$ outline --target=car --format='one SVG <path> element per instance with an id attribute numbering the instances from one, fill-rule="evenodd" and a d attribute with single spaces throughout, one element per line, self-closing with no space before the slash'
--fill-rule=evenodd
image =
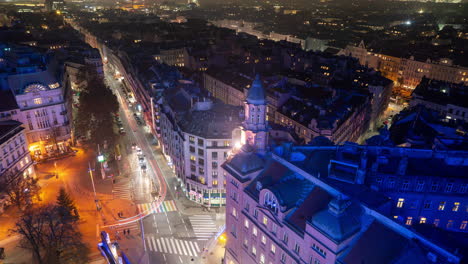
<path id="1" fill-rule="evenodd" d="M 121 134 L 125 134 L 126 133 L 124 128 L 122 127 L 119 128 L 119 133 Z"/>
<path id="2" fill-rule="evenodd" d="M 138 159 L 140 165 L 144 165 L 145 163 L 145 159 L 144 155 L 140 155 L 139 154 Z"/>
<path id="3" fill-rule="evenodd" d="M 137 154 L 138 155 L 142 155 L 142 149 L 137 146 L 136 148 Z"/>
<path id="4" fill-rule="evenodd" d="M 142 172 L 145 173 L 146 173 L 147 168 L 146 165 L 141 165 L 141 167 L 140 167 Z"/>
<path id="5" fill-rule="evenodd" d="M 132 150 L 136 150 L 137 146 L 136 143 L 132 143 Z"/>

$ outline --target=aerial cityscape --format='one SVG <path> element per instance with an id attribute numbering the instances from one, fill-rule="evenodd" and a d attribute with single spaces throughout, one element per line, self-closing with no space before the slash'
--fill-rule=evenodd
<path id="1" fill-rule="evenodd" d="M 0 0 L 0 264 L 403 264 L 468 264 L 468 0 L 19 0 Z"/>

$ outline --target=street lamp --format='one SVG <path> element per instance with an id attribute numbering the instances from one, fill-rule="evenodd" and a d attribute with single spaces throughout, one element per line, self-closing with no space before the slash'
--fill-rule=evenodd
<path id="1" fill-rule="evenodd" d="M 94 197 L 94 198 L 96 205 L 97 211 L 101 210 L 100 209 L 96 193 L 94 181 L 92 173 L 92 170 L 90 166 L 90 163 L 88 163 L 89 169 L 89 171 L 88 169 L 90 176 L 93 189 Z"/>

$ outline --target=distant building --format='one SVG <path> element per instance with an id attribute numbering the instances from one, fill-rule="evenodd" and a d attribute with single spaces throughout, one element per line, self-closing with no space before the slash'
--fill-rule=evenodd
<path id="1" fill-rule="evenodd" d="M 432 109 L 429 109 L 422 105 L 418 105 L 412 108 L 403 110 L 393 118 L 391 126 L 389 130 L 389 137 L 394 144 L 400 146 L 415 148 L 446 150 L 464 150 L 468 149 L 468 124 L 462 120 L 447 119 L 446 114 L 442 114 Z"/>
<path id="2" fill-rule="evenodd" d="M 430 59 L 431 54 L 426 54 L 426 57 L 418 58 L 411 56 L 406 57 L 398 55 L 386 54 L 374 52 L 366 48 L 362 41 L 358 46 L 349 45 L 338 54 L 340 54 L 357 58 L 361 64 L 377 70 L 381 72 L 383 76 L 393 81 L 396 86 L 400 86 L 404 88 L 413 89 L 417 86 L 424 77 L 431 79 L 454 83 L 461 83 L 468 84 L 468 68 L 462 66 L 454 65 L 452 61 L 448 58 Z"/>
<path id="3" fill-rule="evenodd" d="M 412 98 L 410 102 L 410 106 L 423 105 L 427 108 L 432 109 L 447 117 L 445 119 L 456 120 L 462 120 L 468 123 L 468 86 L 464 85 L 461 83 L 452 83 L 441 81 L 425 78 L 423 78 L 412 94 Z"/>
<path id="4" fill-rule="evenodd" d="M 272 147 L 271 152 L 265 147 L 268 141 L 263 123 L 265 116 L 264 106 L 257 111 L 255 102 L 261 102 L 261 93 L 255 93 L 259 96 L 246 105 L 246 112 L 255 108 L 255 114 L 246 116 L 243 128 L 247 137 L 242 148 L 235 150 L 222 166 L 226 173 L 227 186 L 226 217 L 226 228 L 227 240 L 225 258 L 227 264 L 270 263 L 439 263 L 459 263 L 461 257 L 457 249 L 448 247 L 438 241 L 434 242 L 412 230 L 411 225 L 418 223 L 432 224 L 461 232 L 466 232 L 468 206 L 466 180 L 463 176 L 468 168 L 468 154 L 464 152 L 435 152 L 431 150 L 423 151 L 390 147 L 371 147 L 352 144 L 340 146 L 293 146 L 287 143 L 281 146 Z M 425 203 L 419 201 L 432 199 L 434 204 L 424 209 Z M 441 174 L 445 169 L 450 172 L 448 178 Z M 381 185 L 374 185 L 376 179 Z M 263 114 L 259 119 L 256 113 Z"/>
<path id="5" fill-rule="evenodd" d="M 45 5 L 46 11 L 49 11 L 64 10 L 65 6 L 65 1 L 63 0 L 45 0 Z"/>

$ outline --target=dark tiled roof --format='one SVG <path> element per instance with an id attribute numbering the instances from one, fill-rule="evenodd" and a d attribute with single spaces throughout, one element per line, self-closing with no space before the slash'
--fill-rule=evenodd
<path id="1" fill-rule="evenodd" d="M 16 101 L 15 97 L 12 92 L 12 91 L 8 89 L 9 90 L 0 90 L 0 112 L 3 111 L 7 111 L 15 109 L 19 109 L 19 107 Z"/>
<path id="2" fill-rule="evenodd" d="M 372 263 L 387 264 L 393 263 L 393 261 L 397 256 L 401 254 L 404 249 L 408 244 L 408 241 L 402 236 L 379 223 L 375 221 L 364 233 L 360 239 L 354 245 L 349 252 L 340 259 L 342 263 L 352 264 L 359 263 Z"/>

